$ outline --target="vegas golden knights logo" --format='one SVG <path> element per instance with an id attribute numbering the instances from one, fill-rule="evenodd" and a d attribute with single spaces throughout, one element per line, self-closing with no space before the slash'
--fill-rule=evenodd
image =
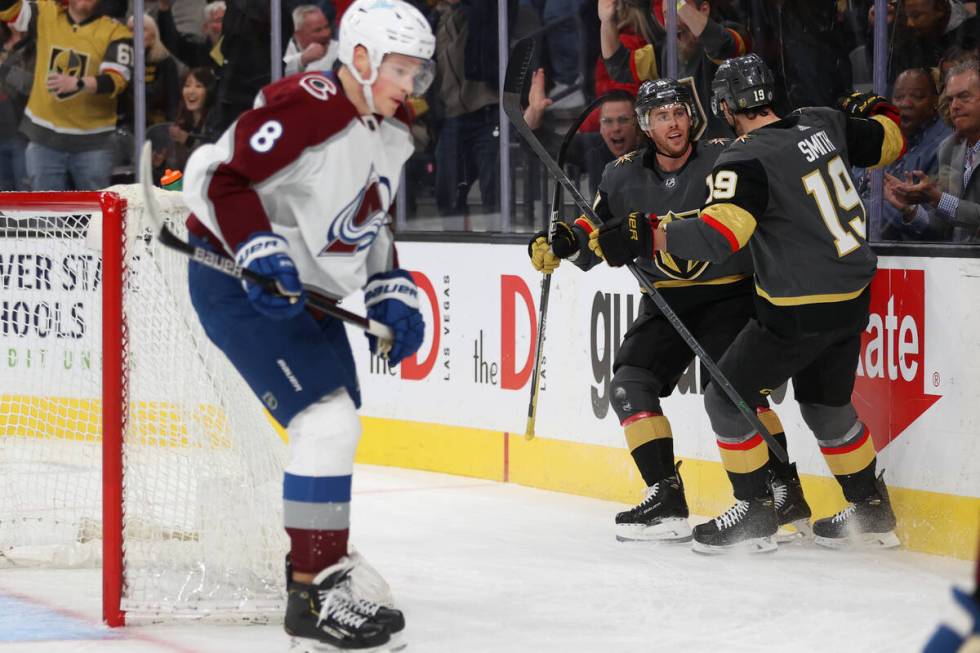
<path id="1" fill-rule="evenodd" d="M 72 76 L 78 78 L 85 76 L 87 68 L 89 57 L 86 53 L 77 52 L 72 49 L 53 46 L 49 62 L 48 69 L 48 73 L 59 73 Z M 76 88 L 67 93 L 60 93 L 55 96 L 62 100 L 67 99 L 75 95 L 79 92 Z"/>
<path id="2" fill-rule="evenodd" d="M 658 251 L 654 258 L 654 263 L 659 270 L 672 279 L 689 281 L 697 278 L 706 270 L 710 263 L 706 261 L 689 260 L 672 255 L 665 251 Z M 664 223 L 676 220 L 697 217 L 700 212 L 696 210 L 678 213 L 669 212 L 660 219 Z"/>

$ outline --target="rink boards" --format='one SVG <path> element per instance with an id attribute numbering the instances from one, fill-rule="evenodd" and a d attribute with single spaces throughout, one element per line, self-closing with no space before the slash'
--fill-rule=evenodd
<path id="1" fill-rule="evenodd" d="M 365 433 L 357 460 L 494 479 L 625 502 L 637 501 L 643 485 L 629 456 L 620 427 L 608 401 L 612 362 L 621 339 L 639 309 L 639 288 L 627 271 L 600 267 L 585 273 L 565 263 L 554 277 L 547 319 L 544 374 L 533 441 L 524 439 L 541 279 L 530 267 L 524 246 L 408 242 L 399 244 L 401 263 L 415 274 L 427 327 L 426 339 L 418 353 L 394 370 L 368 354 L 364 337 L 352 337 L 361 379 Z M 980 341 L 975 334 L 980 315 L 980 259 L 881 258 L 873 288 L 872 315 L 863 343 L 854 400 L 862 419 L 870 425 L 899 517 L 902 541 L 913 550 L 970 558 L 976 553 L 980 504 L 980 440 L 976 437 L 980 423 Z M 674 395 L 662 403 L 671 421 L 692 510 L 705 515 L 726 508 L 732 498 L 702 405 L 696 366 L 691 366 Z M 844 502 L 788 389 L 773 392 L 774 404 L 786 429 L 792 458 L 797 461 L 811 505 L 819 517 L 839 509 Z"/>

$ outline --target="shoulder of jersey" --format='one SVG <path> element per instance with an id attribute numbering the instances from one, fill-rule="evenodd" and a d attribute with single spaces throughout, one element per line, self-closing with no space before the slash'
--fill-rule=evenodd
<path id="1" fill-rule="evenodd" d="M 720 150 L 725 148 L 731 144 L 734 140 L 727 138 L 713 138 L 700 141 L 700 147 L 704 147 L 705 149 Z"/>
<path id="2" fill-rule="evenodd" d="M 642 163 L 644 149 L 638 149 L 627 153 L 617 158 L 613 163 L 615 167 L 627 166 L 639 163 Z"/>
<path id="3" fill-rule="evenodd" d="M 289 76 L 267 86 L 262 90 L 263 106 L 266 110 L 267 118 L 275 118 L 306 128 L 313 142 L 321 141 L 342 130 L 352 121 L 358 118 L 357 110 L 343 93 L 339 82 L 333 76 L 317 72 L 307 72 Z"/>

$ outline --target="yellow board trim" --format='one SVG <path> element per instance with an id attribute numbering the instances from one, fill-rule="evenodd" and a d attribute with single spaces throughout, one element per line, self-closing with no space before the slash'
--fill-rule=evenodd
<path id="1" fill-rule="evenodd" d="M 522 434 L 377 418 L 362 418 L 364 431 L 356 462 L 419 469 L 500 481 L 506 479 L 521 485 L 631 504 L 641 500 L 645 486 L 627 449 L 541 438 L 526 441 Z M 906 549 L 973 560 L 980 531 L 980 498 L 901 488 L 890 486 L 890 497 L 899 522 L 897 533 Z M 685 459 L 681 469 L 692 514 L 716 515 L 730 507 L 733 497 L 727 476 L 720 462 Z M 802 475 L 802 482 L 808 500 L 817 518 L 834 514 L 845 506 L 839 486 L 832 477 Z M 615 508 L 610 509 L 610 539 L 612 535 L 611 517 Z"/>
<path id="2" fill-rule="evenodd" d="M 869 168 L 876 168 L 890 164 L 896 160 L 902 152 L 905 146 L 905 140 L 898 125 L 890 119 L 884 116 L 876 115 L 870 119 L 880 123 L 884 129 L 884 134 L 881 152 L 881 157 L 878 162 Z"/>
<path id="3" fill-rule="evenodd" d="M 640 419 L 624 426 L 624 434 L 630 451 L 634 451 L 643 445 L 654 440 L 672 438 L 672 430 L 668 419 L 662 415 L 657 415 Z"/>
<path id="4" fill-rule="evenodd" d="M 774 305 L 781 306 L 792 306 L 821 303 L 832 303 L 850 300 L 858 297 L 865 290 L 866 286 L 852 292 L 832 294 L 821 294 L 790 297 L 773 297 L 756 284 L 756 291 L 758 295 Z"/>

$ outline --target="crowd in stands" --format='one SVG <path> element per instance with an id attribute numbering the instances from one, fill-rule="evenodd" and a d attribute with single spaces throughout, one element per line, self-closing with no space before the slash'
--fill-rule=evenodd
<path id="1" fill-rule="evenodd" d="M 132 179 L 134 118 L 132 18 L 125 0 L 0 0 L 0 190 L 92 189 Z M 980 158 L 980 74 L 977 69 L 977 3 L 960 0 L 891 0 L 886 18 L 888 95 L 899 108 L 909 151 L 885 171 L 879 221 L 870 223 L 870 239 L 891 241 L 980 242 L 980 188 L 972 173 Z M 632 112 L 632 98 L 641 82 L 666 75 L 668 43 L 664 0 L 507 0 L 510 40 L 535 31 L 541 42 L 524 118 L 554 153 L 566 130 L 593 99 L 605 95 L 573 140 L 566 168 L 591 193 L 608 163 L 645 143 Z M 786 2 L 779 0 L 667 0 L 676 6 L 676 76 L 692 85 L 703 109 L 704 138 L 732 138 L 727 124 L 710 110 L 710 82 L 722 60 L 751 51 L 759 54 L 777 74 L 776 110 L 782 113 L 803 106 L 832 106 L 847 92 L 872 88 L 874 0 Z M 412 0 L 430 18 L 436 35 L 437 78 L 426 97 L 412 98 L 416 152 L 406 169 L 408 218 L 500 214 L 500 130 L 498 104 L 498 0 Z M 217 139 L 271 79 L 271 18 L 268 0 L 158 0 L 148 3 L 144 24 L 147 138 L 153 142 L 155 171 L 183 167 L 194 148 Z M 330 70 L 336 62 L 338 27 L 350 0 L 282 0 L 283 74 Z M 528 175 L 535 161 L 512 135 L 512 176 Z M 866 206 L 878 203 L 868 171 L 853 170 Z M 544 194 L 524 189 L 516 201 L 530 203 Z"/>

